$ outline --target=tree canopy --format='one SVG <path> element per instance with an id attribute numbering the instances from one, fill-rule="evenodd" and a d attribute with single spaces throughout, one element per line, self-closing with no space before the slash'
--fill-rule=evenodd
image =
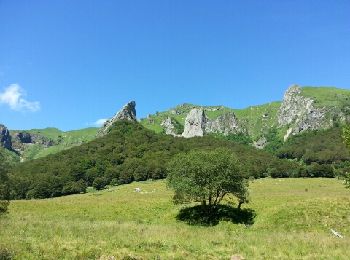
<path id="1" fill-rule="evenodd" d="M 247 200 L 248 191 L 247 190 L 248 183 L 246 178 L 247 176 L 242 170 L 242 166 L 236 156 L 229 149 L 216 149 L 212 150 L 195 150 L 188 153 L 183 153 L 176 156 L 168 163 L 168 173 L 167 182 L 169 187 L 175 190 L 175 194 L 174 198 L 175 202 L 183 202 L 190 201 L 201 202 L 203 205 L 214 206 L 220 203 L 225 196 L 232 195 L 238 198 L 239 202 L 239 206 Z"/>

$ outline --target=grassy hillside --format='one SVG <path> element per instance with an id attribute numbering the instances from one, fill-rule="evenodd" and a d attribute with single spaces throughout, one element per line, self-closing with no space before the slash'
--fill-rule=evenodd
<path id="1" fill-rule="evenodd" d="M 254 139 L 258 138 L 263 133 L 272 127 L 276 127 L 277 123 L 277 114 L 280 106 L 280 102 L 272 102 L 267 104 L 256 106 L 252 106 L 245 109 L 233 109 L 222 106 L 202 106 L 191 104 L 183 104 L 171 109 L 167 111 L 159 112 L 144 119 L 141 119 L 141 124 L 147 128 L 156 132 L 157 133 L 163 132 L 163 129 L 161 125 L 162 121 L 168 117 L 170 117 L 178 122 L 183 126 L 184 126 L 186 115 L 194 108 L 203 108 L 206 114 L 209 119 L 214 119 L 225 113 L 234 112 L 241 123 L 248 131 L 248 134 Z"/>
<path id="2" fill-rule="evenodd" d="M 247 259 L 349 259 L 350 219 L 349 215 L 350 201 L 349 190 L 345 189 L 342 183 L 335 179 L 260 179 L 250 184 L 251 203 L 243 206 L 254 211 L 256 215 L 253 225 L 248 226 L 227 221 L 221 221 L 218 225 L 210 227 L 192 226 L 175 219 L 182 206 L 172 204 L 172 191 L 166 189 L 164 181 L 136 183 L 120 186 L 104 191 L 44 200 L 14 201 L 10 204 L 9 214 L 0 218 L 0 251 L 4 252 L 6 247 L 17 259 L 229 259 L 234 255 L 239 255 Z M 330 229 L 334 229 L 345 235 L 343 239 L 332 236 Z M 143 191 L 139 193 L 134 192 L 137 186 Z"/>
<path id="3" fill-rule="evenodd" d="M 262 135 L 266 135 L 272 129 L 278 127 L 278 111 L 282 101 L 279 101 L 250 107 L 243 109 L 234 109 L 222 106 L 202 106 L 190 104 L 183 104 L 163 112 L 159 112 L 146 118 L 141 120 L 141 123 L 147 128 L 157 132 L 161 132 L 164 130 L 160 125 L 163 120 L 168 116 L 176 120 L 181 124 L 184 125 L 186 116 L 192 108 L 203 108 L 209 119 L 214 119 L 223 114 L 229 112 L 234 112 L 242 125 L 246 127 L 248 133 L 253 140 L 257 140 Z M 350 90 L 336 88 L 334 87 L 302 87 L 302 95 L 311 98 L 315 100 L 315 105 L 319 107 L 326 107 L 334 111 L 331 115 L 337 115 L 340 111 L 346 114 L 350 114 Z M 287 129 L 279 128 L 277 132 L 278 138 L 282 139 Z"/>
<path id="4" fill-rule="evenodd" d="M 53 141 L 55 145 L 50 147 L 45 147 L 38 144 L 27 146 L 22 156 L 23 160 L 28 160 L 35 159 L 59 152 L 66 149 L 82 144 L 95 139 L 97 134 L 98 128 L 87 128 L 83 129 L 64 132 L 56 128 L 47 128 L 43 129 L 35 129 L 23 131 L 19 130 L 14 130 L 10 132 L 26 132 L 43 136 Z"/>
<path id="5" fill-rule="evenodd" d="M 341 89 L 333 87 L 303 87 L 302 90 L 302 94 L 307 97 L 311 98 L 315 101 L 315 105 L 321 107 L 325 106 L 328 107 L 338 108 L 342 108 L 345 106 L 350 106 L 350 90 L 345 89 Z"/>

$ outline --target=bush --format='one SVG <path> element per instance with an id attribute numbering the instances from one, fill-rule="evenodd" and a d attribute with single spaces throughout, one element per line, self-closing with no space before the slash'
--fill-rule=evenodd
<path id="1" fill-rule="evenodd" d="M 101 190 L 105 188 L 107 184 L 108 184 L 106 179 L 102 177 L 97 177 L 93 182 L 92 186 L 97 190 Z"/>
<path id="2" fill-rule="evenodd" d="M 10 202 L 6 200 L 0 200 L 0 215 L 6 213 L 7 213 L 9 204 Z"/>
<path id="3" fill-rule="evenodd" d="M 323 164 L 313 163 L 308 167 L 308 177 L 322 177 L 331 178 L 335 177 L 334 171 L 332 166 L 327 164 Z"/>

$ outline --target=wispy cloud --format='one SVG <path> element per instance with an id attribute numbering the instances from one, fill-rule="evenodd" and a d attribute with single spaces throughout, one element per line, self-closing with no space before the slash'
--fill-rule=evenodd
<path id="1" fill-rule="evenodd" d="M 99 119 L 94 122 L 94 126 L 100 127 L 104 125 L 103 124 L 108 120 L 106 119 Z"/>
<path id="2" fill-rule="evenodd" d="M 11 110 L 20 111 L 27 111 L 34 112 L 40 110 L 40 103 L 37 101 L 32 102 L 25 99 L 26 94 L 24 90 L 17 84 L 11 84 L 2 92 L 0 92 L 0 104 L 4 104 L 9 106 Z"/>

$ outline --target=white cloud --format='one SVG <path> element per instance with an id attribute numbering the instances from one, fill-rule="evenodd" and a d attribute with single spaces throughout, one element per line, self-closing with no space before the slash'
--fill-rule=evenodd
<path id="1" fill-rule="evenodd" d="M 104 126 L 102 125 L 108 120 L 106 119 L 99 119 L 95 121 L 94 125 L 98 127 Z"/>
<path id="2" fill-rule="evenodd" d="M 26 94 L 24 90 L 17 84 L 11 84 L 2 92 L 0 92 L 0 104 L 5 104 L 9 106 L 11 110 L 20 111 L 29 111 L 34 112 L 40 110 L 40 103 L 37 101 L 32 102 L 25 99 Z"/>

